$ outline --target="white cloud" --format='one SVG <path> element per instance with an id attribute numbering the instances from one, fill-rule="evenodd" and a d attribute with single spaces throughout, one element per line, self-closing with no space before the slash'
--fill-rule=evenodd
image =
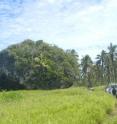
<path id="1" fill-rule="evenodd" d="M 58 0 L 46 0 L 50 3 L 54 3 Z"/>
<path id="2" fill-rule="evenodd" d="M 92 55 L 97 54 L 98 48 L 95 48 L 96 45 L 106 46 L 110 43 L 108 42 L 113 42 L 117 44 L 117 38 L 116 34 L 117 30 L 117 19 L 116 15 L 117 7 L 117 1 L 115 0 L 104 0 L 100 3 L 99 3 L 94 2 L 93 5 L 91 1 L 95 1 L 93 0 L 60 0 L 37 0 L 35 1 L 23 4 L 23 13 L 21 13 L 18 17 L 14 18 L 9 18 L 8 20 L 2 19 L 3 20 L 0 24 L 1 28 L 0 30 L 2 41 L 8 38 L 11 43 L 15 41 L 25 40 L 23 39 L 27 38 L 31 38 L 35 40 L 42 39 L 51 43 L 57 44 L 58 45 L 66 49 L 69 48 L 85 48 L 86 50 L 83 49 L 83 51 L 79 51 L 79 54 L 88 53 Z M 82 52 L 84 51 L 88 50 L 87 51 L 89 52 Z"/>

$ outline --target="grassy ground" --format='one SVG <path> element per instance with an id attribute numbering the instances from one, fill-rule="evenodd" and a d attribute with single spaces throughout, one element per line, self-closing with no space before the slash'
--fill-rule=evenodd
<path id="1" fill-rule="evenodd" d="M 105 119 L 103 124 L 117 124 L 117 104 L 114 109 L 113 109 L 111 113 L 109 113 Z"/>
<path id="2" fill-rule="evenodd" d="M 115 103 L 116 103 L 115 98 L 110 95 L 105 93 L 104 91 L 97 87 L 94 91 L 90 91 L 84 88 L 72 88 L 70 89 L 61 90 L 45 91 L 40 91 L 42 90 L 36 91 L 21 91 L 1 92 L 0 95 L 0 124 L 112 124 L 112 123 L 109 122 L 109 118 L 112 112 L 113 109 L 114 111 Z M 111 118 L 113 118 L 113 124 L 115 124 L 116 124 L 117 120 L 115 115 Z"/>

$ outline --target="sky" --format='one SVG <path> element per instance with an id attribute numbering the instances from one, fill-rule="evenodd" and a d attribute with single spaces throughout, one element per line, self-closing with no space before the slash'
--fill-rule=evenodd
<path id="1" fill-rule="evenodd" d="M 84 56 L 85 54 L 89 54 L 93 58 L 97 57 L 95 56 L 100 53 L 102 49 L 106 49 L 110 43 L 117 44 L 117 0 L 0 0 L 0 50 L 5 48 L 12 44 L 18 43 L 26 39 L 39 40 L 43 40 L 51 44 L 55 44 L 64 49 L 75 49 L 78 53 L 80 57 Z"/>

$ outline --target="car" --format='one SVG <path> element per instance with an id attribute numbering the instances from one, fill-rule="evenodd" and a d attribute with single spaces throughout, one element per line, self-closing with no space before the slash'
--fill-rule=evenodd
<path id="1" fill-rule="evenodd" d="M 114 87 L 117 93 L 117 84 L 115 83 L 112 84 L 110 84 L 110 85 L 106 87 L 106 92 L 111 93 L 109 94 L 113 94 L 112 91 Z"/>

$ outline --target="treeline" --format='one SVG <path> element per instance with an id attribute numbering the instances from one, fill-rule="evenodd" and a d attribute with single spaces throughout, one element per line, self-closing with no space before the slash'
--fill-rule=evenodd
<path id="1" fill-rule="evenodd" d="M 115 45 L 110 44 L 107 51 L 102 50 L 101 54 L 96 56 L 96 62 L 94 63 L 89 55 L 84 56 L 81 60 L 80 64 L 79 61 L 78 56 L 75 50 L 66 50 L 66 51 L 54 45 L 51 45 L 46 43 L 41 40 L 35 42 L 31 40 L 26 40 L 20 44 L 16 44 L 11 46 L 6 49 L 5 49 L 0 52 L 0 89 L 5 89 L 9 90 L 12 89 L 16 90 L 17 89 L 48 89 L 65 88 L 73 86 L 86 86 L 90 87 L 100 85 L 105 85 L 111 82 L 116 82 L 117 80 L 117 52 L 116 50 L 117 46 Z"/>
<path id="2" fill-rule="evenodd" d="M 108 45 L 108 49 L 107 51 L 103 50 L 101 52 L 96 58 L 96 62 L 94 64 L 92 61 L 89 55 L 86 55 L 86 56 L 82 58 L 81 63 L 81 80 L 87 83 L 87 85 L 91 87 L 91 86 L 102 85 L 108 85 L 110 83 L 116 83 L 117 81 L 117 45 L 113 45 L 111 42 L 109 46 Z"/>

